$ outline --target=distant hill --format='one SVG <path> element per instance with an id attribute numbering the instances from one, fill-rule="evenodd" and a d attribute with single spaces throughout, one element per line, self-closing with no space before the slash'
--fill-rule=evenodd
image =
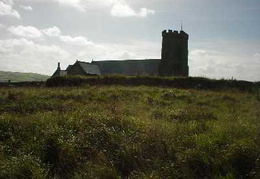
<path id="1" fill-rule="evenodd" d="M 33 73 L 28 73 L 12 72 L 4 71 L 0 71 L 0 82 L 7 82 L 9 79 L 11 82 L 15 82 L 32 81 L 45 81 L 51 76 L 44 75 Z"/>

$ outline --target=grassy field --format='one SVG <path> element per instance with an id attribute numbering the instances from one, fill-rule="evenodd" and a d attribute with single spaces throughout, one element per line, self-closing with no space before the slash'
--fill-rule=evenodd
<path id="1" fill-rule="evenodd" d="M 234 89 L 213 91 L 209 90 L 187 89 L 177 89 L 168 87 L 100 85 L 86 85 L 79 87 L 22 87 L 18 88 L 10 87 L 0 88 L 0 178 L 137 178 L 260 178 L 260 96 L 259 89 L 247 92 Z"/>
<path id="2" fill-rule="evenodd" d="M 15 82 L 32 81 L 46 81 L 49 77 L 50 76 L 44 75 L 42 75 L 34 73 L 28 73 L 12 72 L 4 71 L 0 71 L 0 82 L 8 82 L 10 79 L 10 82 Z"/>

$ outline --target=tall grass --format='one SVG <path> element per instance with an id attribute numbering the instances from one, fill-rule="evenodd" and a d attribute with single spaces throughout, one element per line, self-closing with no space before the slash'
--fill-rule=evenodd
<path id="1" fill-rule="evenodd" d="M 260 111 L 259 92 L 255 91 L 250 92 L 237 90 L 212 91 L 208 90 L 164 88 L 160 87 L 130 86 L 118 86 L 86 85 L 81 87 L 29 88 L 6 88 L 0 89 L 0 178 L 260 178 Z"/>

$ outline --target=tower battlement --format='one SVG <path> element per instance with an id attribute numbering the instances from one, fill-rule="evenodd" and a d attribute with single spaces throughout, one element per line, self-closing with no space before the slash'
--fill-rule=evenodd
<path id="1" fill-rule="evenodd" d="M 172 37 L 181 38 L 185 38 L 186 39 L 187 38 L 188 40 L 189 36 L 186 32 L 182 31 L 184 30 L 179 31 L 175 30 L 174 31 L 169 29 L 170 30 L 166 30 L 162 31 L 162 36 L 165 37 Z"/>
<path id="2" fill-rule="evenodd" d="M 164 35 L 169 34 L 179 34 L 179 32 L 175 30 L 175 31 L 168 29 L 169 30 L 165 30 L 161 33 Z"/>

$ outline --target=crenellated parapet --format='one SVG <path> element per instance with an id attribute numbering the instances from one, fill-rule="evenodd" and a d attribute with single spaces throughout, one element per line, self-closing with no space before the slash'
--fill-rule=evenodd
<path id="1" fill-rule="evenodd" d="M 170 30 L 166 30 L 162 31 L 162 36 L 167 38 L 172 37 L 177 38 L 181 38 L 188 39 L 189 37 L 189 35 L 185 32 L 183 30 L 179 31 L 173 30 L 175 31 L 168 29 Z"/>

